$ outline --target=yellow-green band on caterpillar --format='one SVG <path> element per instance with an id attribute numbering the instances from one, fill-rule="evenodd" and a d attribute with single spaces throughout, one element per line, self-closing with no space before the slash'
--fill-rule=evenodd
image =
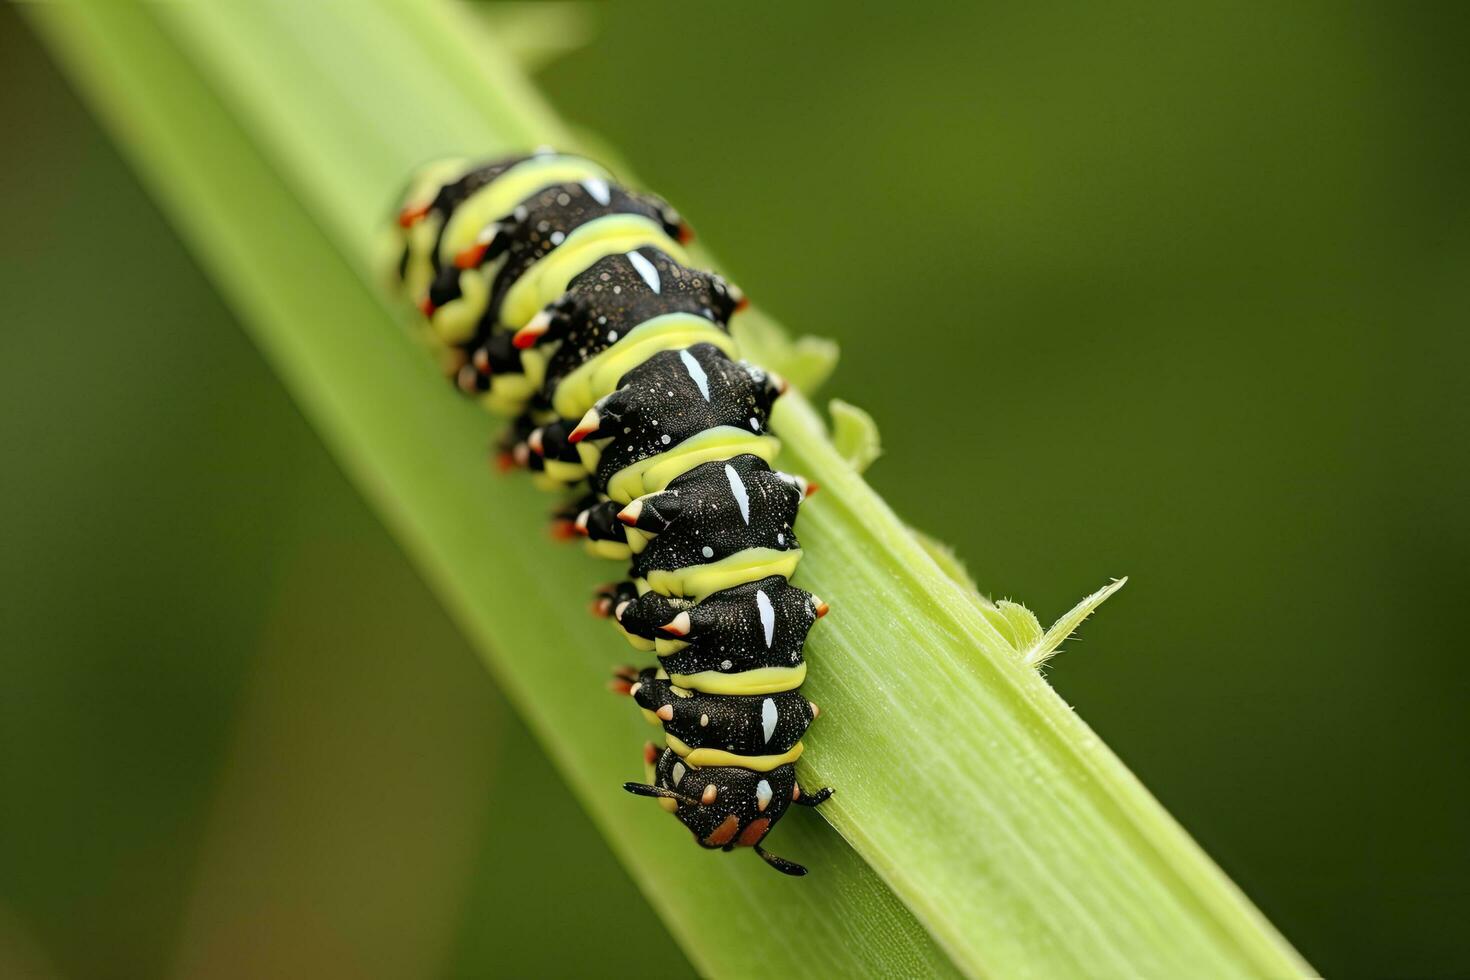
<path id="1" fill-rule="evenodd" d="M 627 560 L 631 555 L 631 549 L 627 545 L 612 541 L 588 541 L 586 547 L 587 552 L 593 557 L 617 561 Z"/>
<path id="2" fill-rule="evenodd" d="M 398 232 L 395 243 L 395 258 L 401 256 L 398 272 L 407 298 L 414 301 L 426 290 L 433 273 L 431 256 L 443 218 L 423 220 L 442 186 L 460 178 L 469 168 L 468 162 L 458 157 L 427 164 L 412 178 L 403 200 L 397 222 Z"/>
<path id="3" fill-rule="evenodd" d="M 715 562 L 673 570 L 654 570 L 649 572 L 645 580 L 650 589 L 665 595 L 690 597 L 698 602 L 711 594 L 733 586 L 774 575 L 789 578 L 794 571 L 802 555 L 801 550 L 779 551 L 767 548 L 754 548 L 744 550 Z"/>
<path id="4" fill-rule="evenodd" d="M 654 245 L 685 262 L 683 250 L 655 223 L 639 215 L 617 214 L 597 219 L 576 229 L 555 250 L 535 264 L 507 290 L 500 312 L 500 322 L 509 329 L 518 329 L 526 324 L 543 308 L 563 293 L 571 279 L 599 259 L 612 254 L 629 251 L 645 245 Z"/>
<path id="5" fill-rule="evenodd" d="M 461 293 L 459 298 L 434 310 L 430 320 L 436 335 L 443 343 L 451 345 L 463 345 L 474 339 L 481 319 L 490 299 L 490 283 L 483 269 L 465 269 L 458 273 Z"/>
<path id="6" fill-rule="evenodd" d="M 759 756 L 740 755 L 726 751 L 707 748 L 692 749 L 674 736 L 666 734 L 667 745 L 683 758 L 688 764 L 698 767 L 723 766 L 736 766 L 755 771 L 767 772 L 780 766 L 794 762 L 801 756 L 804 750 L 802 743 L 798 742 L 789 750 L 783 754 Z"/>
<path id="7" fill-rule="evenodd" d="M 524 373 L 498 376 L 495 385 L 478 397 L 483 407 L 494 414 L 507 414 L 515 411 L 536 393 L 544 377 L 545 367 L 545 356 L 538 352 L 527 352 L 521 356 Z M 581 477 L 580 473 L 571 479 Z"/>
<path id="8" fill-rule="evenodd" d="M 735 674 L 726 674 L 715 671 L 706 671 L 688 675 L 670 674 L 670 680 L 676 685 L 710 694 L 733 695 L 749 695 L 773 693 L 791 690 L 801 686 L 806 678 L 807 666 L 803 663 L 795 667 L 767 667 Z"/>
<path id="9" fill-rule="evenodd" d="M 442 265 L 452 265 L 458 254 L 474 245 L 482 230 L 491 223 L 510 214 L 519 202 L 543 188 L 557 184 L 594 180 L 606 181 L 611 179 L 605 169 L 590 161 L 567 155 L 546 155 L 533 157 L 513 166 L 485 187 L 466 198 L 446 224 L 440 239 L 439 259 Z"/>
<path id="10" fill-rule="evenodd" d="M 721 426 L 704 431 L 665 452 L 646 458 L 620 470 L 609 479 L 606 493 L 609 498 L 620 503 L 629 503 L 636 497 L 664 489 L 673 479 L 702 463 L 747 454 L 755 455 L 771 463 L 779 453 L 780 443 L 774 437 L 756 434 L 733 426 Z M 596 470 L 600 457 L 595 448 L 584 442 L 577 445 L 588 471 Z"/>
<path id="11" fill-rule="evenodd" d="M 685 348 L 700 342 L 716 344 L 731 358 L 739 356 L 734 340 L 706 319 L 687 313 L 673 313 L 644 322 L 636 327 L 614 345 L 584 364 L 561 381 L 553 394 L 553 407 L 560 416 L 567 418 L 581 418 L 597 400 L 610 393 L 623 376 L 654 353 Z"/>

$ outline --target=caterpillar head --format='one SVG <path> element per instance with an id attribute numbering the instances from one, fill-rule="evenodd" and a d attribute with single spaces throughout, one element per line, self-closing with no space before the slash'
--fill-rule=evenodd
<path id="1" fill-rule="evenodd" d="M 440 251 L 447 220 L 472 196 L 529 157 L 518 155 L 490 161 L 467 169 L 463 161 L 447 161 L 427 167 L 414 180 L 404 198 L 397 220 L 406 245 L 398 270 L 406 293 L 430 321 L 437 340 L 457 347 L 469 342 L 484 306 L 460 301 L 465 290 L 457 278 L 460 271 Z M 478 296 L 488 291 L 488 279 L 481 273 Z"/>
<path id="2" fill-rule="evenodd" d="M 653 780 L 650 784 L 629 783 L 624 786 L 631 793 L 660 798 L 703 847 L 728 851 L 738 847 L 752 847 L 765 860 L 784 873 L 797 876 L 806 874 L 806 868 L 763 851 L 761 842 L 799 794 L 793 765 L 785 764 L 764 773 L 734 766 L 692 767 L 671 749 L 665 749 L 655 763 Z"/>
<path id="3" fill-rule="evenodd" d="M 434 275 L 434 246 L 447 211 L 444 205 L 445 190 L 462 182 L 470 166 L 464 159 L 452 158 L 432 162 L 420 168 L 410 180 L 401 195 L 390 238 L 393 247 L 395 262 L 394 274 L 408 299 L 418 300 Z"/>

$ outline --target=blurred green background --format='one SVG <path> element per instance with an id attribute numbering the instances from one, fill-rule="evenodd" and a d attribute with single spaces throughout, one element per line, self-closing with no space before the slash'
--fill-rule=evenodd
<path id="1" fill-rule="evenodd" d="M 1470 795 L 1463 626 L 1470 540 L 1467 368 L 1470 363 L 1470 8 L 1463 4 L 1049 5 L 865 9 L 813 3 L 751 9 L 711 4 L 593 6 L 591 45 L 548 66 L 539 81 L 565 115 L 606 138 L 690 217 L 747 293 L 794 329 L 837 338 L 845 353 L 829 390 L 872 411 L 888 446 L 869 478 L 912 523 L 956 545 L 985 591 L 1023 600 L 1048 621 L 1112 575 L 1132 578 L 1051 670 L 1052 681 L 1318 968 L 1334 976 L 1470 975 L 1470 847 L 1462 830 Z M 0 976 L 688 975 L 686 964 L 386 534 L 334 466 L 133 177 L 10 8 L 0 8 L 0 169 L 10 233 L 0 237 L 0 371 L 0 529 Z"/>

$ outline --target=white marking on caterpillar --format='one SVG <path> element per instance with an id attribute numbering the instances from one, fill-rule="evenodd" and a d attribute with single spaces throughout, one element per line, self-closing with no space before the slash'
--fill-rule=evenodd
<path id="1" fill-rule="evenodd" d="M 653 292 L 657 294 L 661 294 L 661 280 L 657 269 L 644 257 L 635 251 L 626 253 L 626 257 L 634 268 Z"/>
<path id="2" fill-rule="evenodd" d="M 775 614 L 773 606 L 769 598 L 763 590 L 757 590 L 756 599 L 759 615 L 763 626 L 766 647 L 770 649 L 773 643 L 775 623 Z"/>
<path id="3" fill-rule="evenodd" d="M 724 468 L 733 495 L 739 507 L 744 523 L 749 524 L 750 520 L 749 498 L 746 488 L 734 468 L 728 462 Z"/>
<path id="4" fill-rule="evenodd" d="M 595 178 L 590 178 L 583 181 L 582 185 L 593 198 L 603 205 L 607 205 L 610 201 L 610 190 L 608 185 L 605 181 Z"/>
<path id="5" fill-rule="evenodd" d="M 685 766 L 680 762 L 675 762 L 672 768 L 672 781 L 675 787 L 679 786 L 686 773 Z"/>
<path id="6" fill-rule="evenodd" d="M 768 743 L 773 736 L 778 720 L 778 712 L 777 707 L 773 699 L 768 697 L 762 702 L 762 725 L 764 736 L 764 741 Z"/>
<path id="7" fill-rule="evenodd" d="M 688 373 L 698 387 L 703 398 L 708 402 L 710 398 L 708 379 L 704 370 L 690 353 L 687 348 L 680 351 L 679 356 Z"/>
<path id="8" fill-rule="evenodd" d="M 772 788 L 767 780 L 763 779 L 757 784 L 756 791 L 756 795 L 759 811 L 763 812 L 768 806 L 773 796 Z"/>

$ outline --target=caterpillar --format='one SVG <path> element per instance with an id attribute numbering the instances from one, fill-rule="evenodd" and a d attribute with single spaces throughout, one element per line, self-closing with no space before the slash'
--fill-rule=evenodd
<path id="1" fill-rule="evenodd" d="M 583 158 L 544 150 L 489 162 L 443 161 L 422 169 L 405 191 L 395 229 L 396 287 L 419 310 L 422 331 L 458 388 L 493 412 L 512 418 L 497 447 L 501 466 L 530 470 L 540 486 L 569 494 L 553 515 L 558 537 L 582 537 L 593 555 L 629 563 L 628 579 L 600 589 L 592 604 L 637 650 L 654 654 L 657 666 L 619 668 L 610 684 L 663 731 L 664 746 L 644 745 L 644 781 L 624 784 L 630 793 L 655 798 L 707 849 L 748 847 L 781 873 L 804 876 L 806 869 L 763 848 L 766 835 L 792 805 L 817 806 L 833 794 L 828 788 L 806 793 L 794 774 L 804 734 L 820 710 L 799 693 L 807 671 L 802 652 L 809 629 L 829 610 L 826 603 L 789 582 L 803 553 L 794 530 L 798 509 L 816 486 L 771 468 L 780 444 L 767 430 L 773 403 L 787 388 L 783 379 L 740 358 L 729 320 L 747 305 L 742 293 L 715 273 L 692 267 L 684 248 L 693 235 L 679 213 L 659 197 L 623 188 L 604 167 Z"/>

